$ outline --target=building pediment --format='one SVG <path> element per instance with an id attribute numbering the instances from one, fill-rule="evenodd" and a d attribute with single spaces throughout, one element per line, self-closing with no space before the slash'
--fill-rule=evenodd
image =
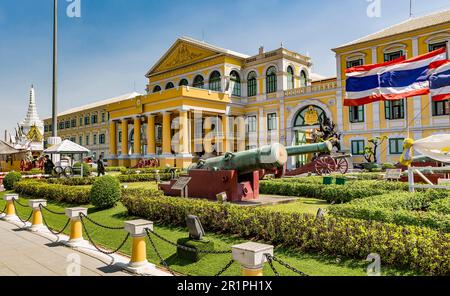
<path id="1" fill-rule="evenodd" d="M 196 45 L 186 41 L 178 40 L 147 74 L 148 76 L 170 70 L 185 66 L 210 57 L 216 56 L 222 53 L 216 51 L 205 48 L 199 45 Z"/>

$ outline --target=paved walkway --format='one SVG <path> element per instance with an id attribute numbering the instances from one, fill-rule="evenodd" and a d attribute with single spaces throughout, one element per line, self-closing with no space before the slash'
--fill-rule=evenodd
<path id="1" fill-rule="evenodd" d="M 0 221 L 0 276 L 66 276 L 70 272 L 74 270 L 72 260 L 80 260 L 80 266 L 74 269 L 80 271 L 80 276 L 125 276 L 130 274 L 124 272 L 115 265 L 108 265 L 103 261 L 82 253 L 73 250 L 42 236 L 20 229 L 14 225 L 4 221 Z"/>

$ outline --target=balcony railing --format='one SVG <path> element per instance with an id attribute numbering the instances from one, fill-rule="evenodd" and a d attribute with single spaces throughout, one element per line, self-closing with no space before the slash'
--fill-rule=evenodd
<path id="1" fill-rule="evenodd" d="M 286 97 L 291 96 L 306 94 L 336 89 L 337 87 L 337 83 L 338 82 L 334 81 L 332 82 L 328 82 L 324 83 L 316 84 L 310 86 L 298 88 L 285 91 L 284 93 Z"/>

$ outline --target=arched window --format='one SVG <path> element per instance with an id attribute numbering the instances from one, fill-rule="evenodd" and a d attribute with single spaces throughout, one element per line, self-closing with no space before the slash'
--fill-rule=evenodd
<path id="1" fill-rule="evenodd" d="M 241 95 L 241 82 L 239 74 L 237 71 L 232 71 L 230 74 L 230 78 L 232 85 L 233 89 L 232 90 L 232 95 L 235 96 L 240 97 Z"/>
<path id="2" fill-rule="evenodd" d="M 193 87 L 198 88 L 202 88 L 203 90 L 204 86 L 204 79 L 201 75 L 197 75 L 194 79 L 193 83 Z"/>
<path id="3" fill-rule="evenodd" d="M 209 89 L 213 91 L 221 91 L 221 76 L 219 72 L 217 71 L 213 71 L 215 72 L 211 73 L 209 80 Z"/>
<path id="4" fill-rule="evenodd" d="M 249 73 L 247 79 L 247 87 L 248 97 L 255 96 L 257 95 L 257 76 L 256 72 L 253 71 Z"/>
<path id="5" fill-rule="evenodd" d="M 307 85 L 307 77 L 306 72 L 302 70 L 300 74 L 300 87 L 306 87 Z"/>
<path id="6" fill-rule="evenodd" d="M 189 83 L 187 79 L 183 79 L 179 82 L 179 86 L 188 86 Z"/>
<path id="7" fill-rule="evenodd" d="M 293 89 L 294 87 L 294 72 L 292 67 L 290 66 L 288 66 L 287 71 L 287 89 Z"/>
<path id="8" fill-rule="evenodd" d="M 153 89 L 153 93 L 156 93 L 161 91 L 162 90 L 160 86 L 158 85 L 156 85 Z"/>
<path id="9" fill-rule="evenodd" d="M 174 87 L 174 84 L 172 82 L 168 82 L 170 83 L 167 83 L 165 88 L 166 90 L 171 89 L 175 88 Z"/>
<path id="10" fill-rule="evenodd" d="M 272 93 L 277 92 L 277 71 L 275 67 L 273 66 L 269 68 L 266 73 L 266 92 L 268 93 Z"/>

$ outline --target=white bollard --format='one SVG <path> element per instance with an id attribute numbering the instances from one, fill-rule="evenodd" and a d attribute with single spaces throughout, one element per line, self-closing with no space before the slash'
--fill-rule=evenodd
<path id="1" fill-rule="evenodd" d="M 265 254 L 269 254 L 273 256 L 273 251 L 274 247 L 270 245 L 263 244 L 251 242 L 247 242 L 239 245 L 232 246 L 232 256 L 234 260 L 241 264 L 242 276 L 263 276 L 263 268 L 264 264 L 267 260 Z"/>
<path id="2" fill-rule="evenodd" d="M 129 271 L 138 274 L 143 274 L 146 270 L 150 268 L 154 268 L 154 265 L 149 263 L 147 259 L 146 241 L 147 237 L 147 233 L 145 229 L 153 230 L 153 222 L 141 219 L 141 220 L 126 221 L 124 226 L 124 230 L 131 234 L 132 240 L 132 252 L 131 259 L 129 263 L 125 268 Z"/>
<path id="3" fill-rule="evenodd" d="M 70 225 L 70 239 L 65 243 L 70 247 L 78 247 L 82 246 L 86 244 L 86 242 L 83 238 L 83 228 L 82 223 L 80 218 L 80 214 L 83 214 L 87 216 L 87 213 L 88 209 L 86 208 L 66 208 L 65 211 L 67 217 L 71 220 Z"/>
<path id="4" fill-rule="evenodd" d="M 15 211 L 14 200 L 19 200 L 19 195 L 17 194 L 6 194 L 4 195 L 4 199 L 6 202 L 6 211 L 5 209 L 6 214 L 4 218 L 2 218 L 6 221 L 18 221 L 18 218 Z"/>

